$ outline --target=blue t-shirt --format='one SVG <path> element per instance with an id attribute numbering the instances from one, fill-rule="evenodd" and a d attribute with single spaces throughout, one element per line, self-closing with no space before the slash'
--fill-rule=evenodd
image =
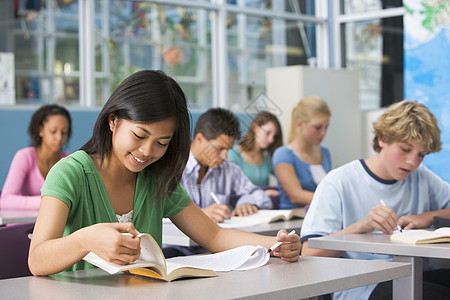
<path id="1" fill-rule="evenodd" d="M 294 167 L 296 175 L 301 184 L 302 188 L 305 190 L 313 192 L 316 190 L 317 185 L 315 181 L 311 172 L 311 166 L 300 159 L 300 158 L 290 147 L 286 146 L 281 146 L 275 150 L 273 157 L 273 169 L 275 170 L 277 165 L 281 163 L 286 163 L 291 165 Z M 280 184 L 277 177 L 278 182 L 278 186 L 280 193 L 280 209 L 289 209 L 296 208 L 299 206 L 292 203 L 283 188 Z M 322 146 L 320 146 L 322 154 L 322 161 L 321 165 L 327 174 L 331 169 L 331 157 L 330 153 L 328 149 Z"/>
<path id="2" fill-rule="evenodd" d="M 420 214 L 425 212 L 450 208 L 450 184 L 443 180 L 428 169 L 424 165 L 420 165 L 414 172 L 401 181 L 392 180 L 388 181 L 379 178 L 368 169 L 363 160 L 355 160 L 330 172 L 320 183 L 316 191 L 301 228 L 301 238 L 302 242 L 312 237 L 325 236 L 339 231 L 357 222 L 366 216 L 374 206 L 378 205 L 381 198 L 386 202 L 387 206 L 393 209 L 399 217 L 406 215 Z M 333 299 L 368 299 L 376 284 L 335 293 Z M 342 257 L 357 259 L 378 260 L 391 260 L 391 256 L 358 252 L 343 252 Z"/>
<path id="3" fill-rule="evenodd" d="M 270 153 L 266 150 L 264 159 L 262 163 L 257 165 L 250 164 L 244 160 L 239 149 L 236 144 L 228 153 L 228 159 L 238 165 L 244 173 L 250 180 L 253 184 L 259 186 L 264 187 L 269 185 L 269 175 L 273 174 L 272 165 L 272 159 Z"/>

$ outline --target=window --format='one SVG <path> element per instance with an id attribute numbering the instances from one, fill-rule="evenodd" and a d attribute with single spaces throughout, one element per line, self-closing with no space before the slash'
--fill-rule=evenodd
<path id="1" fill-rule="evenodd" d="M 318 25 L 326 30 L 326 20 L 316 17 L 316 1 L 300 0 L 272 1 L 243 0 L 225 1 L 213 0 L 185 1 L 183 6 L 179 5 L 180 1 L 86 0 L 17 0 L 17 7 L 9 1 L 2 1 L 0 8 L 9 12 L 7 17 L 13 21 L 0 24 L 0 35 L 12 42 L 0 47 L 1 52 L 13 52 L 15 56 L 15 74 L 16 104 L 27 104 L 59 103 L 71 106 L 92 107 L 102 106 L 116 86 L 131 73 L 141 69 L 162 69 L 175 78 L 180 84 L 188 97 L 191 110 L 201 110 L 213 106 L 222 106 L 240 110 L 265 89 L 265 69 L 270 67 L 301 64 L 314 64 L 321 60 L 326 68 L 328 59 L 316 51 Z"/>
<path id="2" fill-rule="evenodd" d="M 207 106 L 207 102 L 212 98 L 211 67 L 211 34 L 210 11 L 202 9 L 156 4 L 145 2 L 121 1 L 97 1 L 96 11 L 102 11 L 101 15 L 96 18 L 96 29 L 100 34 L 95 36 L 96 49 L 95 53 L 96 69 L 96 105 L 101 105 L 118 84 L 131 73 L 143 69 L 161 69 L 175 77 L 182 87 L 190 101 L 191 108 Z"/>
<path id="3" fill-rule="evenodd" d="M 401 0 L 382 1 L 378 0 L 363 1 L 351 0 L 342 0 L 336 16 L 335 44 L 335 63 L 336 67 L 360 70 L 360 110 L 366 110 L 377 109 L 403 99 L 403 8 Z"/>
<path id="4" fill-rule="evenodd" d="M 8 41 L 12 41 L 12 45 L 8 45 L 1 51 L 14 52 L 15 58 L 15 76 L 16 104 L 34 104 L 44 102 L 57 102 L 65 104 L 77 103 L 79 98 L 79 83 L 78 18 L 76 1 L 44 1 L 30 0 L 28 1 L 18 1 L 17 7 L 10 7 L 7 2 L 13 1 L 2 1 L 0 7 L 9 9 L 13 25 L 11 29 L 7 25 L 2 30 Z"/>

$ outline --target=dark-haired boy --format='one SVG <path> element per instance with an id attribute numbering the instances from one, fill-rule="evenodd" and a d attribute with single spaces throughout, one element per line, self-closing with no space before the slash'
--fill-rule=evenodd
<path id="1" fill-rule="evenodd" d="M 405 100 L 391 105 L 373 124 L 374 133 L 373 148 L 377 154 L 367 159 L 355 160 L 332 171 L 321 181 L 315 193 L 310 207 L 301 228 L 301 238 L 303 245 L 302 256 L 313 256 L 341 257 L 372 260 L 391 260 L 391 256 L 368 253 L 350 252 L 309 248 L 308 239 L 313 237 L 371 232 L 377 230 L 390 235 L 399 226 L 404 229 L 427 228 L 431 226 L 434 216 L 450 216 L 450 184 L 439 177 L 421 164 L 426 154 L 441 151 L 440 131 L 437 120 L 426 106 L 415 101 Z M 450 269 L 428 270 L 423 273 L 423 299 L 450 299 Z M 333 299 L 392 299 L 392 282 L 390 281 L 334 293 Z"/>
<path id="2" fill-rule="evenodd" d="M 238 166 L 227 160 L 227 151 L 233 147 L 235 140 L 240 138 L 240 125 L 238 120 L 229 110 L 221 108 L 212 108 L 199 117 L 194 130 L 194 138 L 191 144 L 191 151 L 189 160 L 183 174 L 181 183 L 195 203 L 212 219 L 216 222 L 221 222 L 233 215 L 246 216 L 257 212 L 258 208 L 267 209 L 272 208 L 272 202 L 263 190 L 256 186 L 249 180 Z M 229 206 L 234 208 L 233 213 L 230 212 Z"/>

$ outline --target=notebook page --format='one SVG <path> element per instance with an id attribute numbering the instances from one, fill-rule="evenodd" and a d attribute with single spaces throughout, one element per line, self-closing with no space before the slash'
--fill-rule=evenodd
<path id="1" fill-rule="evenodd" d="M 242 246 L 233 249 L 213 254 L 191 256 L 175 257 L 166 260 L 168 269 L 171 268 L 173 263 L 180 265 L 205 269 L 209 269 L 220 272 L 236 270 L 247 270 L 259 267 L 267 263 L 270 255 L 267 252 L 266 248 L 259 246 Z"/>
<path id="2" fill-rule="evenodd" d="M 255 268 L 260 267 L 264 265 L 269 261 L 270 256 L 271 255 L 267 253 L 267 249 L 263 247 L 259 247 L 257 250 L 258 254 L 256 255 L 252 255 L 244 264 L 234 270 L 238 271 L 242 271 L 249 270 Z"/>

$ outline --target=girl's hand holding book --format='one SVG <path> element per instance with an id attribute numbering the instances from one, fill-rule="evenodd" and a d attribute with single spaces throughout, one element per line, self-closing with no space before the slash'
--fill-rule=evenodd
<path id="1" fill-rule="evenodd" d="M 86 249 L 93 252 L 106 261 L 120 265 L 125 265 L 134 262 L 140 255 L 140 238 L 136 236 L 140 233 L 133 227 L 135 226 L 131 223 L 99 223 L 82 229 L 82 230 L 87 230 L 88 239 L 92 249 Z M 122 234 L 122 232 L 129 232 L 132 236 Z"/>

